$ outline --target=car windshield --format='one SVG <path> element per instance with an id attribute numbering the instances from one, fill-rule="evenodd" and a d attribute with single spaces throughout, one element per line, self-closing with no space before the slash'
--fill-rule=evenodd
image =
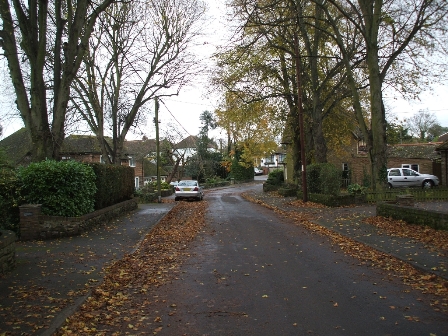
<path id="1" fill-rule="evenodd" d="M 178 185 L 179 186 L 197 186 L 197 181 L 180 181 Z"/>

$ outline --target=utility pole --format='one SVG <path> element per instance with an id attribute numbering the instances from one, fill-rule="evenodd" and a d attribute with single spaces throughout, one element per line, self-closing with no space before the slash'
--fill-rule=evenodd
<path id="1" fill-rule="evenodd" d="M 158 116 L 159 106 L 158 97 L 156 97 L 155 100 L 155 115 L 154 120 L 156 131 L 156 161 L 157 181 L 157 187 L 158 203 L 161 203 L 161 187 L 160 166 L 160 155 L 159 134 L 159 121 Z"/>
<path id="2" fill-rule="evenodd" d="M 305 146 L 303 114 L 302 99 L 301 76 L 300 58 L 299 53 L 298 40 L 297 29 L 296 27 L 294 34 L 295 64 L 296 62 L 296 75 L 298 100 L 298 106 L 300 134 L 300 145 L 301 157 L 302 179 L 302 183 L 303 203 L 308 201 L 307 189 L 306 172 L 306 163 Z"/>

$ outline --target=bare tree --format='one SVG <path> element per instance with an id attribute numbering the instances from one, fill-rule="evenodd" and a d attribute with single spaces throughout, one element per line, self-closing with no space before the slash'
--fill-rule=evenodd
<path id="1" fill-rule="evenodd" d="M 196 38 L 200 33 L 199 23 L 206 7 L 200 0 L 141 0 L 123 4 L 117 3 L 104 14 L 91 39 L 88 52 L 84 59 L 83 71 L 75 81 L 74 90 L 77 94 L 72 99 L 74 105 L 96 135 L 102 148 L 103 157 L 109 158 L 110 163 L 120 163 L 117 159 L 121 156 L 126 135 L 131 128 L 136 127 L 144 120 L 145 107 L 152 98 L 177 95 L 183 86 L 189 82 L 194 74 L 198 72 L 198 63 L 190 50 Z M 112 137 L 112 144 L 106 141 L 107 134 Z"/>
<path id="2" fill-rule="evenodd" d="M 425 141 L 431 129 L 435 127 L 438 123 L 437 119 L 434 113 L 430 113 L 427 111 L 420 110 L 419 112 L 415 114 L 406 121 L 407 126 L 414 136 L 418 137 L 420 141 Z"/>
<path id="3" fill-rule="evenodd" d="M 59 151 L 65 136 L 64 130 L 71 83 L 76 75 L 87 47 L 89 39 L 97 18 L 114 0 L 79 0 L 75 2 L 71 1 L 57 0 L 53 2 L 42 0 L 24 2 L 20 0 L 0 0 L 0 13 L 1 21 L 0 40 L 6 58 L 10 75 L 16 96 L 16 103 L 22 119 L 31 136 L 32 142 L 32 159 L 36 161 L 47 158 L 57 158 Z"/>

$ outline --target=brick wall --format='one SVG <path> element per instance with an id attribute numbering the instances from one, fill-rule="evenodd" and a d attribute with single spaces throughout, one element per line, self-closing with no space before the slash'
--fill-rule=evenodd
<path id="1" fill-rule="evenodd" d="M 41 205 L 26 205 L 20 206 L 20 224 L 21 240 L 43 240 L 62 237 L 77 235 L 89 230 L 95 226 L 101 224 L 122 214 L 133 210 L 138 207 L 138 199 L 134 198 L 94 212 L 78 217 L 47 216 L 41 213 Z"/>
<path id="2" fill-rule="evenodd" d="M 5 230 L 1 230 L 0 233 L 0 274 L 4 274 L 14 268 L 16 264 L 15 253 L 15 246 L 16 236 L 14 232 Z"/>
<path id="3" fill-rule="evenodd" d="M 448 230 L 448 214 L 443 212 L 435 211 L 428 211 L 418 208 L 407 206 L 403 206 L 395 204 L 383 203 L 377 205 L 377 216 L 390 217 L 399 220 L 403 220 L 408 223 L 420 225 L 424 225 L 429 226 L 435 229 Z"/>

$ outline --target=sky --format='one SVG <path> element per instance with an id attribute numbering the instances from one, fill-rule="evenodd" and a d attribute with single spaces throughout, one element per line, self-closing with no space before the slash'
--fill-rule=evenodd
<path id="1" fill-rule="evenodd" d="M 188 87 L 184 87 L 178 96 L 168 97 L 163 98 L 159 110 L 160 131 L 161 137 L 173 125 L 178 136 L 186 137 L 190 135 L 198 135 L 200 128 L 200 114 L 206 110 L 213 112 L 219 105 L 219 96 L 209 93 L 208 75 L 199 75 Z M 419 100 L 408 102 L 402 99 L 396 94 L 390 92 L 384 93 L 384 99 L 391 112 L 401 120 L 408 118 L 422 110 L 434 113 L 441 126 L 448 127 L 448 78 L 445 85 L 438 85 L 433 88 L 433 92 L 422 93 Z M 206 0 L 209 9 L 206 15 L 207 20 L 202 29 L 203 35 L 200 42 L 201 48 L 197 59 L 212 67 L 210 57 L 220 45 L 226 42 L 225 15 L 225 9 L 224 0 Z M 20 117 L 5 119 L 2 114 L 13 109 L 13 92 L 4 92 L 0 96 L 0 122 L 3 127 L 3 138 L 23 127 Z M 154 105 L 148 107 L 150 112 L 147 118 L 147 124 L 141 126 L 140 131 L 149 138 L 155 138 L 155 127 L 153 121 Z M 210 134 L 216 139 L 225 138 L 223 131 L 218 129 Z M 127 140 L 142 139 L 142 133 L 131 133 L 127 135 Z M 0 81 L 9 80 L 6 69 L 0 67 Z"/>

